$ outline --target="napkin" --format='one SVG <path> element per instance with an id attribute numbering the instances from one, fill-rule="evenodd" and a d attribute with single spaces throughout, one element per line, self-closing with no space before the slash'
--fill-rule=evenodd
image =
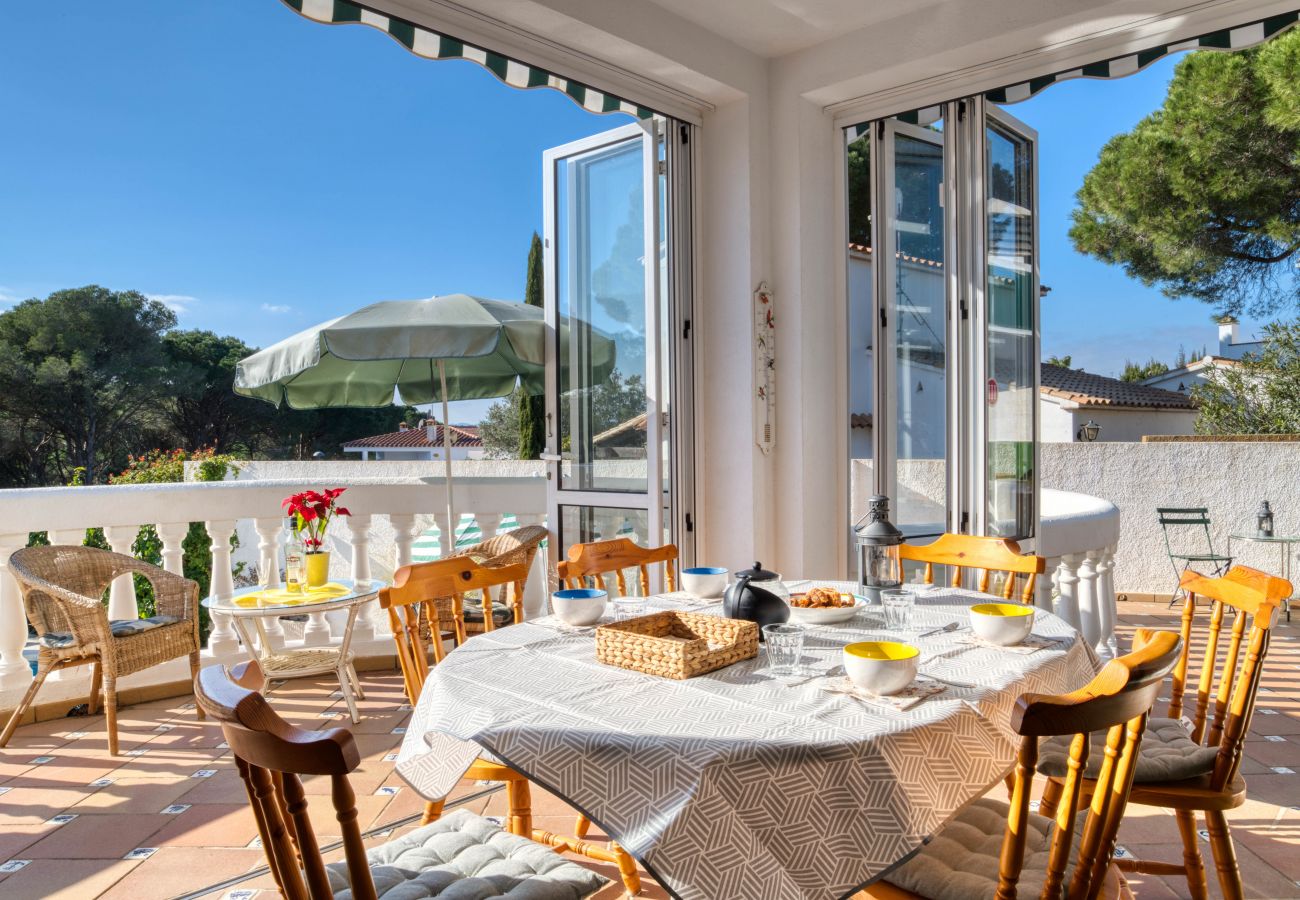
<path id="1" fill-rule="evenodd" d="M 1060 643 L 1060 639 L 1047 638 L 1035 635 L 1031 635 L 1018 644 L 1008 646 L 998 645 L 973 634 L 966 634 L 954 639 L 955 643 L 984 647 L 1022 655 L 1028 655 L 1045 648 L 1055 647 Z"/>
<path id="2" fill-rule="evenodd" d="M 713 605 L 722 602 L 720 598 L 704 598 L 686 591 L 674 591 L 656 595 L 657 599 L 677 603 L 688 606 L 702 606 Z"/>
<path id="3" fill-rule="evenodd" d="M 596 624 L 585 626 L 575 626 L 564 622 L 556 616 L 552 615 L 527 621 L 527 624 L 539 626 L 565 634 L 578 634 L 592 632 L 600 625 L 608 624 L 614 620 L 603 616 Z"/>
<path id="4" fill-rule="evenodd" d="M 900 712 L 909 710 L 924 700 L 945 690 L 944 684 L 921 677 L 913 681 L 911 685 L 896 694 L 885 696 L 877 695 L 857 686 L 846 675 L 826 681 L 822 688 L 825 692 L 843 694 L 869 704 Z"/>

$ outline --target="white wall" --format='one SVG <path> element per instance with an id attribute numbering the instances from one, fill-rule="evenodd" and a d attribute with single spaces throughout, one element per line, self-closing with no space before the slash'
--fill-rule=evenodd
<path id="1" fill-rule="evenodd" d="M 1045 396 L 1040 399 L 1041 442 L 1046 443 L 1075 442 L 1079 428 L 1089 420 L 1101 426 L 1096 442 L 1139 442 L 1144 436 L 1191 435 L 1195 433 L 1195 422 L 1197 414 L 1195 410 L 1149 409 L 1110 409 L 1103 407 L 1077 407 Z"/>
<path id="2" fill-rule="evenodd" d="M 1184 441 L 1147 443 L 1043 444 L 1040 457 L 1043 486 L 1093 495 L 1114 503 L 1121 510 L 1121 537 L 1116 556 L 1115 577 L 1117 590 L 1168 594 L 1175 584 L 1154 509 L 1159 506 L 1209 507 L 1215 550 L 1225 552 L 1229 532 L 1250 527 L 1253 514 L 1262 499 L 1269 499 L 1276 514 L 1276 534 L 1300 534 L 1300 442 L 1220 442 Z M 1280 574 L 1279 548 L 1233 545 L 1239 561 Z"/>

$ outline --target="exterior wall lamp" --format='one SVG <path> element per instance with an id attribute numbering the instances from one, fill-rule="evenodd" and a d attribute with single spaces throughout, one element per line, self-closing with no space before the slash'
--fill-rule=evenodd
<path id="1" fill-rule="evenodd" d="M 1089 443 L 1097 441 L 1101 428 L 1099 424 L 1090 419 L 1086 423 L 1081 426 L 1076 433 L 1076 440 Z"/>

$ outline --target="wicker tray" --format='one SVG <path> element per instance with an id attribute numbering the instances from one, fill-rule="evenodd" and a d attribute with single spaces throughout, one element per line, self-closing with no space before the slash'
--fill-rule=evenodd
<path id="1" fill-rule="evenodd" d="M 755 623 L 699 613 L 676 611 L 662 611 L 621 622 L 601 626 L 596 629 L 596 655 L 600 662 L 666 678 L 682 680 L 709 672 L 757 656 L 759 632 Z"/>

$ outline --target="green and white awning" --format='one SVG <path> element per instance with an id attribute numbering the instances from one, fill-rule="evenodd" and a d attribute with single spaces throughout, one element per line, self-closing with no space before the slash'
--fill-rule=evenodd
<path id="1" fill-rule="evenodd" d="M 1238 27 L 1221 30 L 1179 42 L 1155 47 L 1144 51 L 1060 72 L 986 92 L 985 97 L 994 103 L 1009 104 L 1029 99 L 1049 86 L 1058 82 L 1078 78 L 1110 79 L 1123 77 L 1132 74 L 1173 53 L 1202 49 L 1233 51 L 1244 49 L 1264 42 L 1295 25 L 1300 19 L 1300 12 L 1290 12 Z"/>
<path id="2" fill-rule="evenodd" d="M 373 11 L 351 0 L 281 0 L 304 17 L 327 24 L 363 24 L 379 29 L 417 55 L 429 59 L 463 59 L 478 63 L 507 85 L 522 89 L 547 88 L 559 91 L 591 113 L 622 113 L 645 119 L 654 116 L 653 110 L 565 77 L 395 17 Z"/>

